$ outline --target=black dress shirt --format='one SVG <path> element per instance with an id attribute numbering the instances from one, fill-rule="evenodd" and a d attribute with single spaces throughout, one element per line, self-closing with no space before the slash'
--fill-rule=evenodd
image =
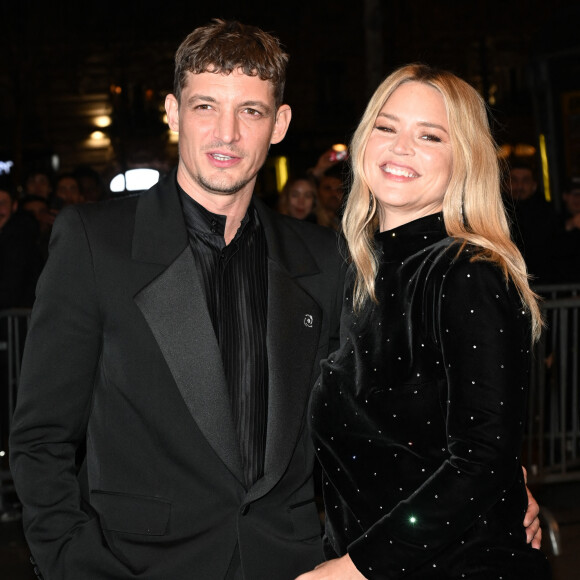
<path id="1" fill-rule="evenodd" d="M 266 239 L 255 208 L 250 205 L 233 240 L 227 246 L 224 237 L 226 217 L 212 213 L 195 201 L 178 186 L 191 246 L 200 274 L 209 312 L 220 348 L 230 395 L 233 419 L 238 434 L 247 487 L 263 476 L 267 418 L 268 377 L 266 341 L 267 289 L 267 254 Z"/>

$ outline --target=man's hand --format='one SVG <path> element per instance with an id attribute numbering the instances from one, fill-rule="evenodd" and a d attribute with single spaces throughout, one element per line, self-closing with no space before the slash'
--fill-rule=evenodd
<path id="1" fill-rule="evenodd" d="M 365 578 L 354 565 L 348 554 L 340 558 L 330 560 L 316 566 L 314 570 L 301 575 L 294 580 L 365 580 Z"/>
<path id="2" fill-rule="evenodd" d="M 541 545 L 542 533 L 538 516 L 540 509 L 538 504 L 527 487 L 527 470 L 522 466 L 528 499 L 528 505 L 523 524 L 526 530 L 527 543 L 531 542 L 531 546 L 536 549 L 540 549 Z"/>

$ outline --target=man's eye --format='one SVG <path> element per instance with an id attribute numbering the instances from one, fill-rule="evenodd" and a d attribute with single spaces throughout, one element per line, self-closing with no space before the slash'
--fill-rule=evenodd
<path id="1" fill-rule="evenodd" d="M 255 109 L 251 108 L 248 108 L 244 109 L 244 112 L 252 116 L 257 116 L 255 117 L 261 116 L 261 112 Z"/>
<path id="2" fill-rule="evenodd" d="M 196 106 L 196 109 L 201 110 L 209 110 L 212 108 L 211 105 L 207 104 L 201 104 Z"/>

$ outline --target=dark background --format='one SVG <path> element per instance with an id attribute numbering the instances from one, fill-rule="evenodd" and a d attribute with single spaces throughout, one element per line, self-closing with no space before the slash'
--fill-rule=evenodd
<path id="1" fill-rule="evenodd" d="M 128 167 L 147 166 L 164 169 L 176 163 L 176 145 L 169 141 L 167 128 L 162 121 L 164 96 L 172 88 L 174 51 L 189 31 L 214 17 L 235 18 L 275 33 L 291 56 L 285 100 L 293 107 L 293 121 L 285 141 L 273 149 L 273 155 L 289 155 L 291 168 L 311 164 L 334 142 L 347 142 L 373 89 L 396 66 L 417 60 L 451 70 L 475 86 L 490 104 L 496 141 L 503 145 L 527 144 L 537 149 L 531 158 L 539 167 L 539 134 L 545 135 L 551 190 L 558 192 L 565 178 L 580 171 L 580 1 L 432 0 L 389 0 L 278 2 L 261 0 L 206 2 L 165 0 L 143 1 L 28 2 L 4 1 L 0 10 L 0 161 L 13 160 L 12 175 L 17 184 L 30 163 L 51 163 L 52 156 L 58 156 L 60 172 L 88 162 L 106 177 Z M 114 119 L 100 145 L 89 142 L 96 115 L 107 113 Z"/>

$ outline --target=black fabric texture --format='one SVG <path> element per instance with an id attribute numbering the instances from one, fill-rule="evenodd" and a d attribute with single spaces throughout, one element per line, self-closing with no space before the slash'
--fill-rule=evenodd
<path id="1" fill-rule="evenodd" d="M 369 301 L 359 315 L 352 312 L 352 281 L 346 291 L 341 324 L 341 347 L 322 364 L 322 375 L 314 390 L 310 410 L 315 449 L 324 471 L 323 487 L 326 509 L 326 557 L 349 553 L 358 570 L 370 580 L 458 578 L 548 579 L 546 556 L 526 544 L 523 522 L 527 501 L 520 459 L 530 351 L 530 320 L 514 287 L 493 263 L 471 260 L 475 248 L 468 246 L 459 254 L 460 244 L 446 235 L 441 214 L 435 214 L 376 235 L 375 241 L 382 254 L 376 287 L 378 306 Z"/>

